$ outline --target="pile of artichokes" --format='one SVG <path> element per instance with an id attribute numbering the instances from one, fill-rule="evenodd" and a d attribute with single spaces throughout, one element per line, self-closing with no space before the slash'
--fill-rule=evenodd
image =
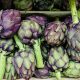
<path id="1" fill-rule="evenodd" d="M 59 0 L 52 0 L 53 1 L 46 0 L 14 0 L 13 4 L 15 4 L 15 8 L 17 9 L 24 10 L 31 10 L 33 5 L 35 9 L 44 10 L 53 10 L 55 4 L 58 7 L 62 8 L 64 11 L 67 6 L 67 9 L 71 10 L 71 16 L 67 17 L 65 20 L 58 17 L 59 18 L 54 19 L 50 17 L 49 19 L 47 16 L 35 14 L 29 15 L 26 16 L 25 19 L 21 16 L 21 14 L 19 10 L 12 9 L 2 10 L 0 12 L 0 80 L 1 80 L 4 78 L 8 80 L 15 80 L 21 78 L 25 78 L 23 79 L 28 80 L 33 77 L 40 78 L 47 78 L 55 76 L 57 80 L 62 80 L 61 77 L 72 77 L 76 78 L 80 77 L 80 34 L 79 36 L 80 30 L 80 23 L 78 17 L 77 10 L 76 6 L 77 7 L 80 5 L 75 1 L 77 0 L 66 0 L 66 4 L 62 5 L 63 4 L 61 1 L 65 2 L 63 1 L 65 0 L 60 0 L 60 4 L 58 4 L 59 2 Z M 11 4 L 11 2 L 7 7 L 5 2 L 5 6 L 4 8 L 8 7 L 9 8 Z M 1 0 L 2 3 L 4 3 L 4 0 L 3 1 Z"/>

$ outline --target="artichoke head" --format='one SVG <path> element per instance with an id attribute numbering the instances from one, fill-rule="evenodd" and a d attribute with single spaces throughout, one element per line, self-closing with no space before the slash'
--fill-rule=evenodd
<path id="1" fill-rule="evenodd" d="M 32 49 L 28 49 L 24 51 L 19 51 L 15 53 L 13 60 L 13 64 L 16 70 L 20 77 L 20 78 L 24 78 L 27 79 L 31 78 L 35 70 L 35 59 L 34 54 Z"/>
<path id="2" fill-rule="evenodd" d="M 35 39 L 41 35 L 42 31 L 41 26 L 39 26 L 39 24 L 31 20 L 24 20 L 23 22 L 22 20 L 21 26 L 18 32 L 18 36 L 19 36 L 22 42 L 27 44 L 28 43 L 32 43 L 34 40 Z"/>
<path id="3" fill-rule="evenodd" d="M 52 47 L 49 53 L 48 61 L 48 65 L 51 69 L 51 70 L 55 71 L 54 70 L 56 71 L 57 70 L 63 71 L 62 70 L 67 68 L 68 66 L 69 60 L 68 56 L 62 47 L 54 47 L 53 49 Z"/>
<path id="4" fill-rule="evenodd" d="M 57 21 L 49 23 L 47 27 L 45 29 L 44 33 L 45 39 L 47 42 L 49 44 L 53 46 L 54 45 L 60 45 L 63 41 L 64 43 L 64 38 L 66 34 L 66 28 L 67 28 L 65 24 L 66 23 L 63 23 L 59 21 Z"/>
<path id="5" fill-rule="evenodd" d="M 69 64 L 68 68 L 63 71 L 65 72 L 63 72 L 65 76 L 75 78 L 79 78 L 80 76 L 80 63 L 75 63 L 77 62 L 70 61 Z"/>

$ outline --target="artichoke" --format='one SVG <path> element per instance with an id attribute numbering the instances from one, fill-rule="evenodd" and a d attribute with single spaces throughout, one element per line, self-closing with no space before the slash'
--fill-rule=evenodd
<path id="1" fill-rule="evenodd" d="M 55 71 L 56 73 L 56 77 L 61 80 L 60 77 L 61 76 L 60 72 L 64 70 L 62 69 L 66 69 L 68 66 L 69 60 L 68 55 L 67 55 L 65 50 L 61 47 L 60 46 L 58 47 L 51 48 L 50 52 L 49 50 L 48 61 L 48 67 L 49 67 L 51 71 Z"/>
<path id="2" fill-rule="evenodd" d="M 3 39 L 0 39 L 0 48 L 2 48 L 2 50 L 9 52 L 10 52 L 14 51 L 15 43 L 14 45 L 13 39 L 5 39 L 7 40 Z"/>
<path id="3" fill-rule="evenodd" d="M 79 78 L 80 76 L 80 63 L 75 63 L 77 62 L 70 61 L 69 64 L 68 68 L 64 70 L 63 74 L 68 77 L 73 78 Z"/>
<path id="4" fill-rule="evenodd" d="M 48 10 L 52 10 L 54 5 L 53 4 L 53 0 L 33 0 L 34 2 L 34 9 L 37 10 L 43 10 L 41 11 Z"/>
<path id="5" fill-rule="evenodd" d="M 37 15 L 31 15 L 33 16 L 28 16 L 26 19 L 35 21 L 36 22 L 44 28 L 45 28 L 45 27 L 47 23 L 47 18 L 43 16 Z"/>
<path id="6" fill-rule="evenodd" d="M 13 57 L 11 57 L 11 56 L 7 58 L 6 68 L 5 73 L 5 79 L 10 80 L 15 80 L 16 78 L 15 74 L 16 74 L 15 68 L 14 67 L 12 63 Z"/>
<path id="7" fill-rule="evenodd" d="M 18 32 L 18 34 L 23 43 L 28 44 L 28 43 L 32 43 L 33 41 L 33 37 L 35 39 L 36 38 L 40 35 L 42 31 L 41 32 L 41 27 L 39 26 L 40 25 L 35 22 L 31 20 L 24 20 L 21 22 L 21 26 Z"/>
<path id="8" fill-rule="evenodd" d="M 79 34 L 80 32 L 80 24 L 78 18 L 76 7 L 75 2 L 77 1 L 75 0 L 70 0 L 70 4 L 72 15 L 72 19 L 73 23 L 72 28 L 67 31 L 67 41 L 70 47 L 73 47 L 71 48 L 77 51 L 80 51 L 80 42 L 79 44 L 80 38 Z"/>
<path id="9" fill-rule="evenodd" d="M 47 66 L 43 67 L 45 68 L 40 69 L 36 69 L 35 72 L 35 77 L 40 78 L 42 79 L 50 77 L 49 76 L 49 70 Z"/>
<path id="10" fill-rule="evenodd" d="M 66 35 L 66 31 L 67 27 L 66 27 L 65 23 L 58 21 L 53 22 L 49 23 L 47 27 L 45 29 L 44 33 L 45 39 L 47 42 L 49 44 L 53 46 L 56 45 L 58 46 L 59 45 L 66 40 L 64 38 Z"/>
<path id="11" fill-rule="evenodd" d="M 68 30 L 67 35 L 67 41 L 70 47 L 73 47 L 71 48 L 77 51 L 80 51 L 80 42 L 79 44 L 80 39 L 79 32 L 80 34 L 80 29 L 78 29 L 80 25 L 80 24 L 78 24 L 73 27 L 75 28 L 70 28 L 72 29 Z"/>
<path id="12" fill-rule="evenodd" d="M 80 60 L 80 51 L 77 51 L 71 48 L 68 48 L 67 51 L 68 55 L 69 55 L 71 60 L 79 62 Z"/>
<path id="13" fill-rule="evenodd" d="M 25 45 L 23 45 L 20 41 L 17 36 L 14 36 L 14 38 L 16 42 L 17 46 L 18 44 L 19 50 L 19 51 L 15 53 L 14 57 L 13 58 L 13 64 L 16 70 L 20 77 L 21 78 L 25 78 L 27 80 L 32 77 L 33 74 L 35 69 L 35 62 L 36 64 L 35 59 L 33 49 L 30 49 L 32 48 L 26 45 L 28 47 L 25 47 Z"/>
<path id="14" fill-rule="evenodd" d="M 20 12 L 17 10 L 9 9 L 11 10 L 5 10 L 0 12 L 0 37 L 3 38 L 9 38 L 13 36 L 18 30 L 20 26 L 21 18 Z"/>
<path id="15" fill-rule="evenodd" d="M 42 54 L 41 53 L 41 48 L 40 47 L 41 43 L 41 39 L 40 41 L 42 33 L 43 29 L 42 31 L 42 26 L 41 26 L 37 23 L 35 21 L 29 20 L 24 20 L 23 22 L 22 20 L 21 26 L 18 32 L 18 35 L 22 42 L 26 44 L 31 44 L 33 46 L 36 58 L 37 63 L 36 66 L 38 68 L 43 68 L 44 67 Z"/>
<path id="16" fill-rule="evenodd" d="M 6 61 L 7 55 L 11 54 L 11 53 L 14 49 L 13 39 L 12 41 L 12 39 L 8 39 L 6 40 L 0 39 L 0 80 L 2 80 L 5 72 L 6 65 Z M 10 77 L 12 76 L 10 75 L 9 75 Z"/>
<path id="17" fill-rule="evenodd" d="M 13 2 L 15 6 L 16 9 L 23 10 L 31 10 L 32 8 L 32 0 L 14 0 L 14 2 Z"/>

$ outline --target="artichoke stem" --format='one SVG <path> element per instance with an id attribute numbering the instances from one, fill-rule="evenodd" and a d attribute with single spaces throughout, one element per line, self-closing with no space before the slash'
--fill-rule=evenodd
<path id="1" fill-rule="evenodd" d="M 56 75 L 55 73 L 56 77 L 57 80 L 63 80 L 61 79 L 61 75 L 60 71 L 56 71 Z"/>
<path id="2" fill-rule="evenodd" d="M 34 50 L 36 58 L 36 67 L 39 68 L 44 68 L 43 58 L 41 52 L 39 39 L 34 41 L 34 45 L 32 46 L 34 46 Z"/>
<path id="3" fill-rule="evenodd" d="M 71 8 L 71 12 L 72 16 L 73 24 L 77 24 L 79 22 L 78 17 L 76 6 L 76 0 L 69 0 L 70 8 Z"/>
<path id="4" fill-rule="evenodd" d="M 0 80 L 3 80 L 4 75 L 6 66 L 6 56 L 4 55 L 5 51 L 1 53 L 0 51 Z"/>
<path id="5" fill-rule="evenodd" d="M 18 46 L 20 50 L 25 50 L 24 47 L 24 46 L 16 35 L 14 37 L 15 41 Z"/>

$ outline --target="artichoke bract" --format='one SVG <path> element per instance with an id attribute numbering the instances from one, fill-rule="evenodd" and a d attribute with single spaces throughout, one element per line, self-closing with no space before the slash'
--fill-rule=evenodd
<path id="1" fill-rule="evenodd" d="M 15 76 L 16 72 L 15 69 L 12 63 L 13 57 L 11 56 L 10 55 L 7 59 L 6 67 L 5 74 L 5 78 L 8 80 L 15 80 L 16 78 L 16 74 Z"/>
<path id="2" fill-rule="evenodd" d="M 15 6 L 16 9 L 23 10 L 31 10 L 32 8 L 32 0 L 14 0 L 14 2 L 13 2 Z"/>
<path id="3" fill-rule="evenodd" d="M 45 39 L 47 42 L 49 44 L 53 46 L 56 45 L 58 46 L 59 45 L 66 40 L 64 39 L 66 34 L 66 30 L 67 28 L 65 24 L 65 23 L 59 21 L 55 21 L 50 23 L 49 23 L 47 27 L 45 29 L 44 33 Z"/>
<path id="4" fill-rule="evenodd" d="M 8 52 L 12 52 L 14 49 L 15 45 L 13 41 L 13 39 L 5 39 L 7 40 L 4 39 L 0 39 L 0 48 L 3 48 L 1 49 Z"/>
<path id="5" fill-rule="evenodd" d="M 69 64 L 68 68 L 64 70 L 63 74 L 68 77 L 73 78 L 79 78 L 80 76 L 80 63 L 75 63 L 77 62 L 70 61 Z"/>
<path id="6" fill-rule="evenodd" d="M 15 41 L 19 48 L 19 51 L 15 53 L 14 57 L 13 58 L 13 64 L 16 70 L 20 77 L 21 78 L 25 78 L 23 79 L 29 80 L 29 78 L 31 78 L 35 70 L 35 65 L 36 63 L 33 49 L 30 47 L 26 45 L 26 47 L 24 46 L 18 38 L 17 36 L 14 36 Z"/>
<path id="7" fill-rule="evenodd" d="M 66 69 L 68 66 L 69 60 L 68 56 L 66 52 L 63 48 L 59 46 L 60 47 L 56 47 L 52 48 L 51 49 L 48 56 L 48 67 L 49 67 L 51 71 L 55 71 L 56 73 L 56 77 L 61 80 L 60 78 L 61 76 L 60 72 L 64 70 L 62 69 Z"/>
<path id="8" fill-rule="evenodd" d="M 21 19 L 21 15 L 19 11 L 17 10 L 9 9 L 11 10 L 8 10 L 0 11 L 0 37 L 3 38 L 9 38 L 13 36 L 18 30 L 20 26 Z"/>
<path id="9" fill-rule="evenodd" d="M 41 26 L 37 23 L 35 21 L 29 20 L 23 20 L 21 24 L 21 26 L 18 32 L 18 35 L 22 42 L 26 44 L 31 44 L 33 46 L 36 58 L 37 64 L 36 63 L 37 68 L 43 68 L 44 67 L 43 58 L 41 52 L 41 48 L 40 47 L 41 43 L 40 38 L 41 40 L 42 30 L 42 26 Z"/>
<path id="10" fill-rule="evenodd" d="M 46 17 L 38 15 L 31 15 L 33 16 L 28 16 L 26 19 L 35 21 L 36 22 L 44 28 L 45 28 L 45 27 L 47 23 L 48 22 Z"/>
<path id="11" fill-rule="evenodd" d="M 69 55 L 71 60 L 78 62 L 80 62 L 80 51 L 77 51 L 71 48 L 68 48 L 67 51 L 68 55 Z"/>
<path id="12" fill-rule="evenodd" d="M 52 10 L 53 8 L 53 0 L 33 0 L 34 2 L 33 1 L 34 5 L 34 9 L 37 10 Z"/>
<path id="13" fill-rule="evenodd" d="M 36 69 L 35 72 L 35 77 L 44 79 L 49 77 L 49 70 L 47 66 L 47 64 L 44 68 L 40 69 Z"/>

